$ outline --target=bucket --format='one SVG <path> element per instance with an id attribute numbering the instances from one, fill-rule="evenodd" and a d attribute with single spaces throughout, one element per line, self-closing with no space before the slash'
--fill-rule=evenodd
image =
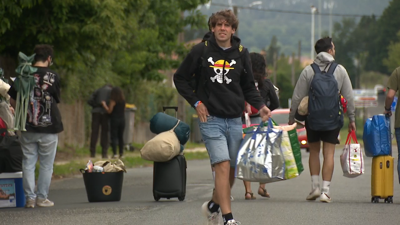
<path id="1" fill-rule="evenodd" d="M 124 174 L 124 171 L 118 172 L 93 172 L 89 173 L 81 169 L 88 199 L 89 202 L 95 202 L 116 201 L 120 201 L 121 197 Z"/>

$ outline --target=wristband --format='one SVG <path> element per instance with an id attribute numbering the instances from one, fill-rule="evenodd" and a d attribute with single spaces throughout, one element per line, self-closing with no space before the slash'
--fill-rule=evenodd
<path id="1" fill-rule="evenodd" d="M 202 103 L 201 101 L 197 101 L 194 105 L 196 109 L 198 105 Z"/>
<path id="2" fill-rule="evenodd" d="M 391 111 L 391 107 L 389 107 L 389 109 L 385 107 L 384 107 L 386 111 Z"/>

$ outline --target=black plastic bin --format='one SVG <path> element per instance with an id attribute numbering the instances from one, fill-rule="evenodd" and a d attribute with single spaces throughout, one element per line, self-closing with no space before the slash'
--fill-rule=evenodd
<path id="1" fill-rule="evenodd" d="M 83 177 L 88 199 L 89 202 L 94 202 L 115 201 L 120 201 L 122 192 L 122 188 L 124 175 L 123 171 L 119 172 L 99 172 L 83 173 Z"/>

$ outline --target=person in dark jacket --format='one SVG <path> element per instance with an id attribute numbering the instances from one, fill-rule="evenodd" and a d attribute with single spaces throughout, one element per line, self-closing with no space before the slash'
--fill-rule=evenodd
<path id="1" fill-rule="evenodd" d="M 102 105 L 102 101 L 109 102 L 112 85 L 108 84 L 98 89 L 93 93 L 87 103 L 92 107 L 92 123 L 91 128 L 90 153 L 91 157 L 95 157 L 96 151 L 96 147 L 100 129 L 101 127 L 101 133 L 100 142 L 102 149 L 102 158 L 104 159 L 108 158 L 107 153 L 109 146 L 109 116 L 106 112 Z"/>
<path id="2" fill-rule="evenodd" d="M 111 143 L 113 154 L 113 158 L 117 158 L 117 142 L 119 149 L 119 157 L 122 158 L 123 154 L 123 145 L 124 147 L 123 135 L 125 127 L 125 98 L 122 91 L 120 87 L 113 87 L 111 91 L 110 102 L 108 107 L 105 101 L 102 101 L 102 105 L 106 111 L 110 116 L 110 127 Z"/>
<path id="3" fill-rule="evenodd" d="M 240 39 L 233 36 L 238 26 L 238 21 L 232 10 L 222 10 L 214 14 L 210 20 L 213 34 L 206 42 L 195 45 L 186 57 L 174 75 L 174 82 L 178 91 L 196 110 L 198 115 L 200 130 L 208 152 L 210 156 L 210 161 L 215 170 L 215 190 L 212 200 L 205 202 L 202 206 L 202 210 L 210 223 L 217 224 L 221 208 L 224 224 L 234 225 L 239 224 L 233 217 L 231 210 L 230 189 L 229 176 L 234 173 L 237 155 L 242 139 L 242 126 L 241 115 L 244 110 L 245 100 L 258 109 L 262 120 L 266 121 L 270 116 L 270 110 L 266 106 L 256 88 L 250 64 L 249 52 L 240 43 Z M 199 58 L 203 56 L 204 48 L 207 48 L 207 56 L 203 58 L 197 90 L 194 92 L 190 84 L 193 76 L 198 68 Z"/>
<path id="4" fill-rule="evenodd" d="M 268 108 L 272 111 L 279 107 L 279 102 L 274 86 L 270 80 L 266 78 L 266 62 L 264 56 L 258 53 L 254 52 L 250 53 L 251 65 L 254 76 L 256 86 L 260 93 L 260 94 Z M 253 107 L 246 103 L 246 112 L 249 113 L 251 124 L 260 124 L 262 121 L 259 112 Z M 251 200 L 256 199 L 251 189 L 251 182 L 247 181 L 243 181 L 245 188 L 245 200 Z M 270 196 L 265 187 L 265 182 L 264 184 L 260 183 L 258 193 L 260 196 L 269 198 Z"/>

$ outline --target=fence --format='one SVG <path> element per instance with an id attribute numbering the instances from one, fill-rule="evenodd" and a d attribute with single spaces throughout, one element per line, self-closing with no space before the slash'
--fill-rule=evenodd
<path id="1" fill-rule="evenodd" d="M 60 110 L 63 124 L 65 130 L 59 134 L 59 147 L 71 146 L 76 147 L 83 147 L 89 145 L 90 134 L 87 130 L 91 123 L 90 118 L 85 118 L 85 101 L 78 101 L 73 104 L 60 103 L 58 106 Z M 144 143 L 146 142 L 155 136 L 150 130 L 149 122 L 139 122 L 135 122 L 133 134 L 133 142 L 138 143 Z"/>

